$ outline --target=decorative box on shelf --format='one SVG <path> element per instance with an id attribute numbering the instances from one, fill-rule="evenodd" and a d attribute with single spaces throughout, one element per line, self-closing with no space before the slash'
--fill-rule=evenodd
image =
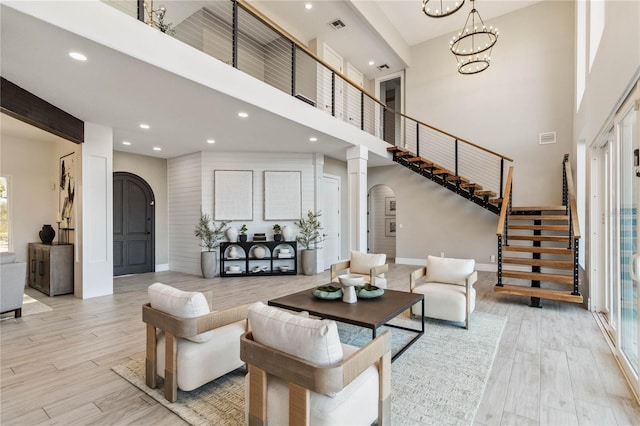
<path id="1" fill-rule="evenodd" d="M 220 277 L 236 276 L 297 275 L 297 243 L 292 241 L 249 241 L 247 242 L 223 242 L 220 246 Z"/>

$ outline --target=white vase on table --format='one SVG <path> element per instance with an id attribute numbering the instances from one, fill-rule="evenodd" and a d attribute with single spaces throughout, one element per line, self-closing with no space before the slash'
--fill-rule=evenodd
<path id="1" fill-rule="evenodd" d="M 283 240 L 286 241 L 292 241 L 293 235 L 293 230 L 290 226 L 286 225 L 281 230 Z"/>
<path id="2" fill-rule="evenodd" d="M 226 235 L 230 243 L 231 242 L 237 242 L 238 235 L 238 231 L 237 228 L 233 227 L 229 227 L 226 231 Z"/>

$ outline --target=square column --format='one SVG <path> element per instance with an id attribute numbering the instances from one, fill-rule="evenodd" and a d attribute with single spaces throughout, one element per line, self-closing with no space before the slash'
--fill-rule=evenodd
<path id="1" fill-rule="evenodd" d="M 363 146 L 355 146 L 347 150 L 348 195 L 349 203 L 349 245 L 350 249 L 367 253 L 367 173 L 368 149 Z"/>

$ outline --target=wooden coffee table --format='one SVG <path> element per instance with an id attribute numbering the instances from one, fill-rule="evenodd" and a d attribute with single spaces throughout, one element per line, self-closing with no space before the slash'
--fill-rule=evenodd
<path id="1" fill-rule="evenodd" d="M 392 361 L 403 353 L 424 334 L 424 317 L 421 316 L 421 330 L 390 324 L 388 322 L 410 308 L 417 303 L 422 303 L 422 312 L 424 312 L 424 296 L 420 294 L 385 289 L 385 293 L 380 297 L 373 299 L 358 299 L 358 302 L 353 304 L 345 303 L 340 299 L 334 300 L 325 300 L 317 298 L 312 294 L 314 287 L 302 291 L 268 301 L 268 305 L 299 312 L 307 311 L 312 315 L 370 329 L 372 330 L 372 339 L 376 337 L 378 328 L 384 325 L 417 333 L 418 334 L 398 352 L 392 356 Z"/>

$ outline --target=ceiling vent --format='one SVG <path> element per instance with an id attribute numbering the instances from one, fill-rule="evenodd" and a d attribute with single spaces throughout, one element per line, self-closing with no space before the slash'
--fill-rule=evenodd
<path id="1" fill-rule="evenodd" d="M 346 26 L 342 20 L 338 19 L 336 19 L 328 24 L 332 29 L 337 30 L 344 28 Z"/>
<path id="2" fill-rule="evenodd" d="M 378 70 L 380 70 L 381 71 L 390 69 L 389 65 L 387 64 L 384 64 L 377 66 Z"/>
<path id="3" fill-rule="evenodd" d="M 545 133 L 540 133 L 539 136 L 539 144 L 552 144 L 556 143 L 556 132 L 547 132 Z"/>

